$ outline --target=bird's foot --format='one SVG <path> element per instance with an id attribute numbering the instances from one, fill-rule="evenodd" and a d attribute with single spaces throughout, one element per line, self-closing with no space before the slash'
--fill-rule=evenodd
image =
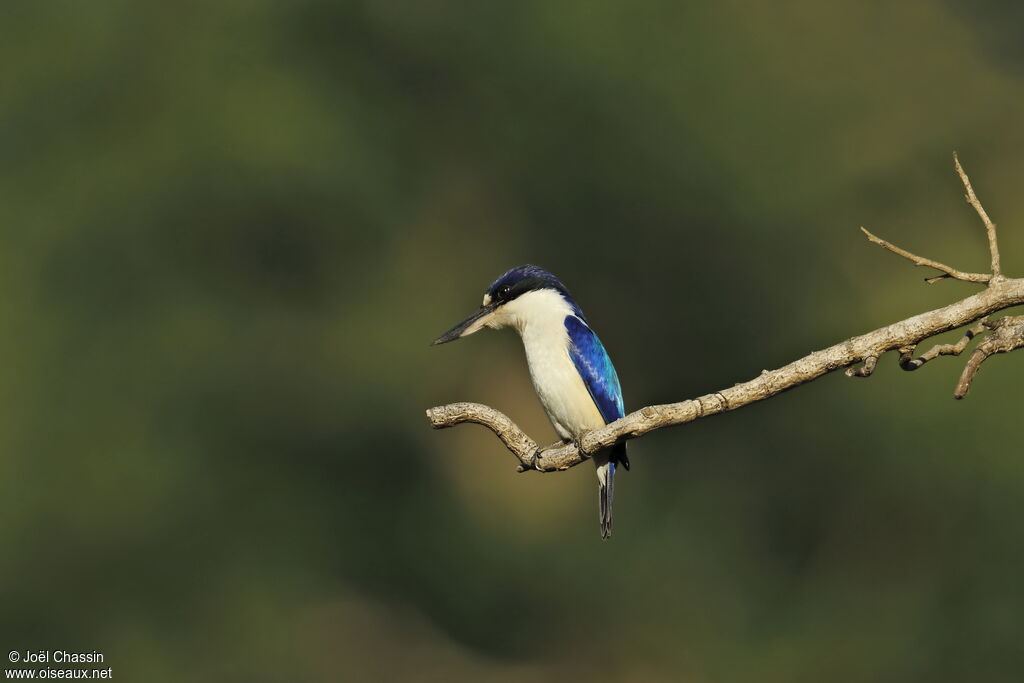
<path id="1" fill-rule="evenodd" d="M 540 472 L 545 472 L 546 470 L 539 464 L 542 458 L 543 452 L 539 447 L 533 454 L 531 462 L 531 465 L 533 469 Z"/>
<path id="2" fill-rule="evenodd" d="M 582 444 L 579 439 L 572 439 L 571 442 L 573 446 L 580 455 L 582 457 L 585 459 L 589 459 L 591 456 L 584 452 Z"/>
<path id="3" fill-rule="evenodd" d="M 516 467 L 516 472 L 521 473 L 531 471 L 545 471 L 538 464 L 542 456 L 543 450 L 537 447 L 528 459 L 521 461 Z"/>

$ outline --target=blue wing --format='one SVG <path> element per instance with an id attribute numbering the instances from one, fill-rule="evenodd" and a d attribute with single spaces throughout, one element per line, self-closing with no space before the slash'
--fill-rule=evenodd
<path id="1" fill-rule="evenodd" d="M 574 364 L 605 422 L 610 423 L 624 416 L 624 405 L 619 380 L 612 362 L 596 334 L 579 318 L 574 315 L 566 316 L 564 323 L 570 339 L 569 353 Z"/>

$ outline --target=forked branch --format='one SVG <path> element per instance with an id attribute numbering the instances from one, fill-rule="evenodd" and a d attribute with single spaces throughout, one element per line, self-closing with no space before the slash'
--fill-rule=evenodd
<path id="1" fill-rule="evenodd" d="M 582 436 L 577 443 L 558 443 L 541 448 L 508 417 L 493 408 L 475 403 L 455 403 L 426 410 L 433 428 L 445 428 L 467 422 L 480 424 L 492 430 L 519 461 L 519 470 L 554 471 L 574 467 L 602 449 L 624 440 L 632 439 L 659 428 L 683 424 L 758 402 L 844 367 L 849 377 L 870 377 L 881 354 L 898 350 L 900 367 L 911 371 L 940 356 L 961 354 L 975 337 L 985 336 L 970 356 L 953 396 L 964 398 L 981 364 L 992 355 L 1024 348 L 1024 315 L 988 320 L 992 314 L 1024 303 L 1024 279 L 1006 277 L 1002 274 L 995 227 L 976 195 L 955 153 L 954 164 L 966 191 L 966 199 L 985 224 L 991 259 L 992 274 L 968 273 L 916 255 L 864 231 L 870 241 L 918 265 L 936 269 L 942 274 L 925 280 L 931 282 L 949 278 L 987 285 L 982 291 L 940 309 L 929 311 L 817 351 L 778 369 L 763 372 L 757 377 L 710 394 L 676 403 L 648 406 Z M 923 340 L 974 323 L 958 343 L 937 345 L 917 358 L 912 354 Z"/>
<path id="2" fill-rule="evenodd" d="M 991 355 L 1009 352 L 1024 347 L 1024 316 L 1007 316 L 996 321 L 989 326 L 992 331 L 979 345 L 968 360 L 954 393 L 954 397 L 958 399 L 964 398 L 968 392 L 975 375 L 983 362 Z"/>

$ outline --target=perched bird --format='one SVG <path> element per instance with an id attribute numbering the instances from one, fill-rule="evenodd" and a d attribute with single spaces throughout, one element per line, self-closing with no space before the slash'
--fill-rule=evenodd
<path id="1" fill-rule="evenodd" d="M 615 369 L 601 342 L 562 282 L 552 274 L 536 266 L 525 265 L 511 269 L 499 277 L 486 291 L 480 309 L 435 340 L 432 345 L 442 344 L 470 335 L 486 327 L 497 329 L 508 327 L 515 329 L 522 339 L 534 388 L 556 432 L 566 442 L 577 439 L 585 432 L 601 427 L 623 416 L 624 408 L 620 385 Z M 599 487 L 601 537 L 606 540 L 611 534 L 614 480 L 617 464 L 629 469 L 625 443 L 620 443 L 595 455 Z"/>

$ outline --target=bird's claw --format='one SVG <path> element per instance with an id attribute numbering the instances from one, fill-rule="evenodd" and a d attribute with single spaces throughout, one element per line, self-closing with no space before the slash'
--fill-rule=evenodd
<path id="1" fill-rule="evenodd" d="M 531 461 L 531 465 L 534 470 L 542 472 L 544 471 L 540 466 L 540 461 L 542 457 L 542 452 L 539 448 L 534 451 Z"/>
<path id="2" fill-rule="evenodd" d="M 571 443 L 579 455 L 585 460 L 590 458 L 591 456 L 584 451 L 581 441 L 577 439 L 573 439 Z"/>
<path id="3" fill-rule="evenodd" d="M 542 450 L 538 447 L 529 457 L 522 460 L 516 467 L 516 472 L 521 473 L 531 471 L 544 471 L 538 464 L 542 455 Z"/>

